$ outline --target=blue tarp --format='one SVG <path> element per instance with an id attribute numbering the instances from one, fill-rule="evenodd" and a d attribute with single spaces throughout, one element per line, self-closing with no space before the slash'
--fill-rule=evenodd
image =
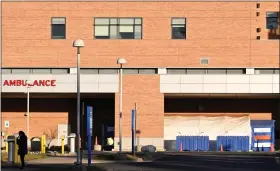
<path id="1" fill-rule="evenodd" d="M 260 127 L 274 127 L 275 120 L 251 120 L 251 126 L 253 127 L 257 127 L 255 128 Z"/>

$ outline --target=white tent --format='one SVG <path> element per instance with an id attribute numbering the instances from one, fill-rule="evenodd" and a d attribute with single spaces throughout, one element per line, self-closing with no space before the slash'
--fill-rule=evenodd
<path id="1" fill-rule="evenodd" d="M 164 140 L 176 140 L 176 136 L 180 135 L 199 136 L 203 135 L 208 136 L 210 140 L 216 140 L 217 136 L 247 136 L 251 137 L 251 133 L 250 118 L 249 116 L 234 117 L 224 116 L 213 117 L 209 116 L 210 117 L 204 116 L 165 116 L 164 125 Z"/>

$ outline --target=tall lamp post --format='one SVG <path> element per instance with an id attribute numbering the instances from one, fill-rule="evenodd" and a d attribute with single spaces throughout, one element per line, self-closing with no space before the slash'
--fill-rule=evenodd
<path id="1" fill-rule="evenodd" d="M 76 47 L 77 49 L 77 137 L 77 159 L 76 164 L 79 165 L 81 164 L 80 155 L 81 157 L 80 142 L 80 48 L 84 47 L 84 41 L 79 39 L 73 42 L 73 47 Z"/>
<path id="2" fill-rule="evenodd" d="M 122 89 L 123 75 L 122 70 L 123 64 L 126 64 L 127 62 L 124 58 L 120 58 L 116 61 L 118 62 L 116 63 L 120 65 L 119 74 L 119 94 L 120 92 L 119 97 L 119 152 L 122 152 Z"/>
<path id="3" fill-rule="evenodd" d="M 30 90 L 29 90 L 31 86 L 31 82 L 28 80 L 26 80 L 27 95 L 27 110 L 26 114 L 27 118 L 27 134 L 28 142 L 28 146 L 30 146 L 30 142 L 29 141 L 30 137 L 28 136 L 30 136 L 29 132 L 29 128 L 30 122 L 29 124 L 30 118 L 30 114 L 29 110 L 30 106 L 29 100 L 30 102 Z"/>

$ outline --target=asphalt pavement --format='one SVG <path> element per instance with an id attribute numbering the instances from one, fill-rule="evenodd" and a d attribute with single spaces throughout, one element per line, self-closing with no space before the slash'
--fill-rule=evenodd
<path id="1" fill-rule="evenodd" d="M 167 155 L 162 158 L 152 162 L 130 163 L 125 163 L 95 164 L 100 168 L 110 171 L 280 171 L 280 165 L 276 163 L 275 157 L 270 157 L 266 156 L 262 157 L 258 156 L 259 157 L 251 156 L 223 156 L 209 155 L 205 156 L 201 155 Z"/>
<path id="2" fill-rule="evenodd" d="M 72 164 L 68 163 L 64 163 L 58 164 L 57 162 L 47 164 L 38 162 L 36 163 L 28 164 L 26 171 L 103 171 L 167 171 L 280 171 L 280 165 L 276 163 L 275 157 L 271 156 L 244 156 L 240 155 L 236 156 L 232 155 L 207 155 L 175 154 L 166 154 L 165 156 L 154 161 L 146 162 L 137 162 L 139 163 L 131 162 L 102 163 L 93 163 L 92 167 L 86 168 L 87 167 L 79 168 L 76 167 Z M 19 170 L 19 168 L 13 167 L 5 167 L 1 169 L 4 171 L 14 171 Z M 58 159 L 52 158 L 56 161 Z"/>

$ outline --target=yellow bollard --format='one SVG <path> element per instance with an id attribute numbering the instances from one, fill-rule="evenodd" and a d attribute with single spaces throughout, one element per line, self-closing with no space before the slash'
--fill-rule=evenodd
<path id="1" fill-rule="evenodd" d="M 18 150 L 17 139 L 15 139 L 15 143 L 14 156 L 14 163 L 18 163 L 19 161 Z"/>
<path id="2" fill-rule="evenodd" d="M 8 152 L 8 140 L 7 142 L 8 135 L 6 135 L 6 140 L 5 144 L 6 150 L 5 150 L 7 154 Z"/>
<path id="3" fill-rule="evenodd" d="M 61 154 L 64 154 L 64 136 L 62 136 L 61 141 L 62 150 Z"/>
<path id="4" fill-rule="evenodd" d="M 44 136 L 43 138 L 44 135 L 42 135 L 41 138 L 41 153 L 43 154 L 44 153 L 43 149 L 43 145 L 44 139 L 43 140 Z"/>
<path id="5" fill-rule="evenodd" d="M 44 139 L 43 144 L 43 152 L 45 155 L 46 151 L 46 135 L 43 135 L 43 141 Z"/>

